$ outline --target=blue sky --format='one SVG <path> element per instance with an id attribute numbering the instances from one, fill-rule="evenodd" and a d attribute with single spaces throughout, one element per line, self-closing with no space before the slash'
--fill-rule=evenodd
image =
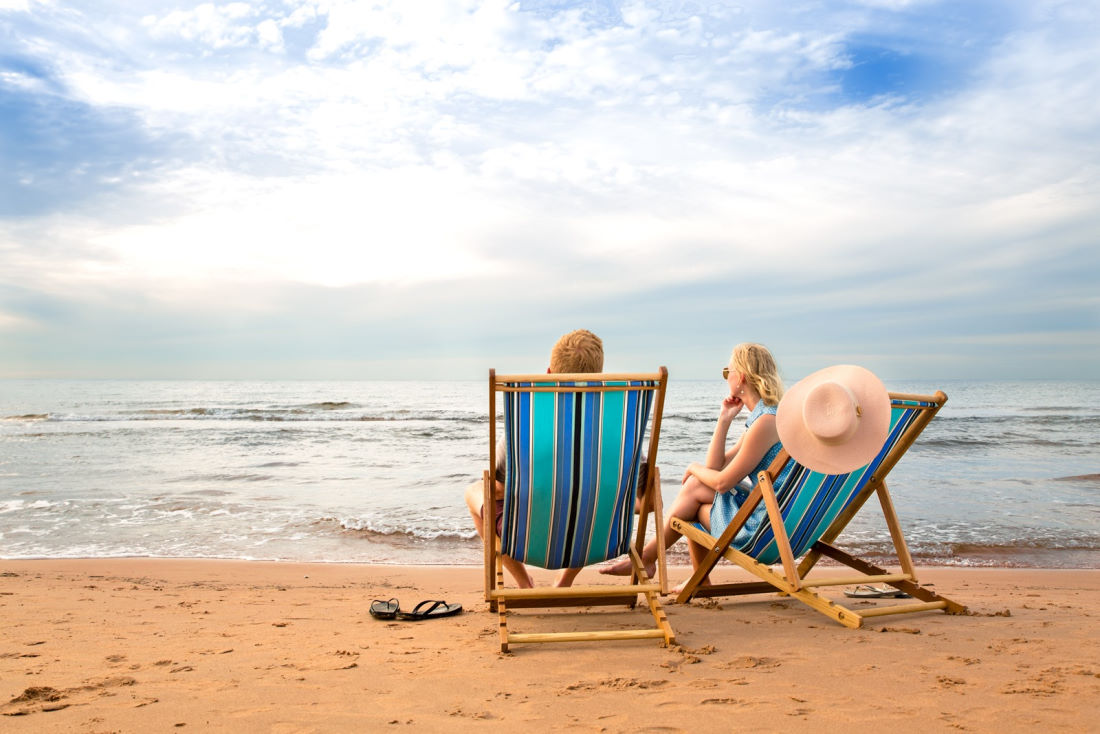
<path id="1" fill-rule="evenodd" d="M 864 364 L 886 378 L 1097 378 L 1100 371 L 1100 8 L 1096 3 L 867 0 L 860 2 L 527 2 L 282 0 L 250 3 L 122 2 L 74 3 L 0 0 L 0 377 L 343 378 L 481 378 L 486 368 L 539 369 L 558 334 L 583 326 L 604 337 L 610 369 L 647 369 L 666 363 L 675 378 L 713 377 L 737 341 L 761 341 L 773 348 L 788 380 L 838 361 Z"/>

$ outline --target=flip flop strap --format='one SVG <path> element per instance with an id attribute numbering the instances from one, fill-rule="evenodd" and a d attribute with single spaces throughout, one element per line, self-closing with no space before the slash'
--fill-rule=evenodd
<path id="1" fill-rule="evenodd" d="M 435 600 L 426 600 L 419 603 L 414 607 L 412 612 L 414 615 L 425 616 L 429 615 L 441 606 L 446 607 L 447 605 L 445 601 Z M 421 607 L 426 605 L 431 605 L 426 610 L 421 611 Z"/>

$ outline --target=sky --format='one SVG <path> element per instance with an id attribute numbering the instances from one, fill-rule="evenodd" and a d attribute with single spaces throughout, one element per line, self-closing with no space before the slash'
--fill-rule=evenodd
<path id="1" fill-rule="evenodd" d="M 865 365 L 886 379 L 1097 379 L 1100 368 L 1100 2 L 865 0 L 802 2 L 359 0 L 273 0 L 229 3 L 0 0 L 0 377 L 246 379 L 482 379 L 490 366 L 504 372 L 544 370 L 551 344 L 564 332 L 586 327 L 603 337 L 609 370 L 644 371 L 666 364 L 674 380 L 716 378 L 735 343 L 755 340 L 771 347 L 788 381 L 837 362 Z"/>

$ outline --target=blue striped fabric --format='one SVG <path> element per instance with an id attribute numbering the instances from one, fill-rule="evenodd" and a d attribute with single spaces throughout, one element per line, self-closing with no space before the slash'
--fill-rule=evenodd
<path id="1" fill-rule="evenodd" d="M 785 481 L 775 487 L 778 502 L 793 553 L 796 558 L 807 552 L 866 485 L 883 461 L 920 413 L 920 408 L 931 407 L 933 403 L 896 399 L 892 400 L 890 433 L 882 449 L 869 464 L 848 474 L 838 475 L 825 475 L 807 469 L 791 459 L 784 467 L 784 471 L 789 470 Z M 755 533 L 736 548 L 759 562 L 768 565 L 777 563 L 781 560 L 770 521 L 761 522 Z"/>
<path id="2" fill-rule="evenodd" d="M 522 562 L 550 569 L 583 566 L 620 556 L 628 551 L 633 529 L 633 506 L 642 453 L 642 445 L 651 407 L 654 381 L 506 383 L 510 387 L 564 386 L 563 392 L 508 391 L 504 393 L 504 429 L 506 434 L 504 515 L 501 534 L 502 552 Z M 569 387 L 618 386 L 622 390 L 579 392 Z"/>

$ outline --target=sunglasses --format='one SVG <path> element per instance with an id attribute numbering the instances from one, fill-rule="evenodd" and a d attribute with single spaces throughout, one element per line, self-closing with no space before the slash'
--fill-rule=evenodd
<path id="1" fill-rule="evenodd" d="M 727 366 L 722 368 L 722 375 L 723 379 L 728 379 L 730 372 L 730 368 Z"/>

